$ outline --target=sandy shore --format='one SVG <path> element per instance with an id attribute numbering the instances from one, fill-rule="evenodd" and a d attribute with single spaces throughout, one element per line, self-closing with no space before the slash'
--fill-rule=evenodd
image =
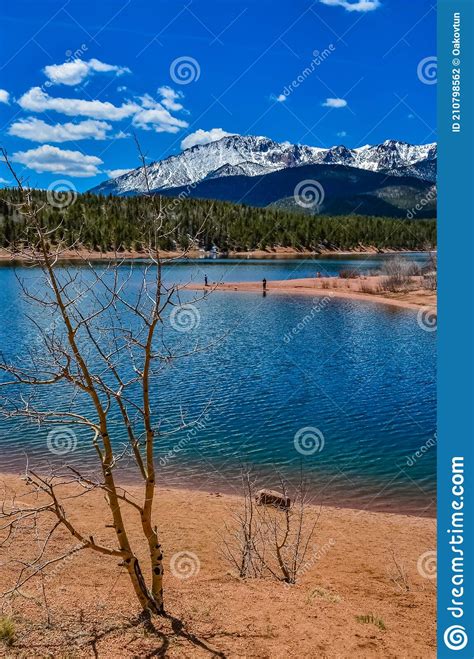
<path id="1" fill-rule="evenodd" d="M 370 247 L 347 251 L 337 250 L 302 251 L 291 248 L 278 247 L 264 250 L 238 251 L 230 251 L 226 253 L 219 253 L 217 257 L 227 257 L 249 259 L 256 258 L 305 258 L 323 256 L 340 256 L 402 253 L 411 253 L 406 250 L 380 250 Z M 144 251 L 126 250 L 119 252 L 110 251 L 105 252 L 83 249 L 78 250 L 64 250 L 60 257 L 60 261 L 101 260 L 107 261 L 121 259 L 127 260 L 144 259 L 150 258 Z M 22 257 L 18 254 L 13 255 L 5 249 L 0 249 L 0 262 L 16 261 L 21 263 Z M 186 253 L 186 258 L 210 258 L 210 254 L 199 250 L 191 250 Z M 179 258 L 183 256 L 183 251 L 161 251 L 162 259 Z"/>
<path id="2" fill-rule="evenodd" d="M 427 307 L 435 310 L 437 303 L 436 292 L 422 287 L 422 277 L 412 277 L 412 286 L 410 290 L 397 292 L 381 291 L 379 287 L 383 278 L 379 276 L 364 276 L 356 279 L 344 279 L 336 277 L 328 277 L 279 280 L 267 280 L 267 294 L 298 294 L 344 298 L 367 301 L 405 308 L 416 309 Z M 235 292 L 250 292 L 262 294 L 262 281 L 257 282 L 231 282 L 227 283 L 209 282 L 208 291 L 213 290 Z M 191 290 L 206 290 L 205 286 L 190 283 L 187 287 Z"/>
<path id="3" fill-rule="evenodd" d="M 129 589 L 128 577 L 114 560 L 85 550 L 52 566 L 44 582 L 51 623 L 47 624 L 39 582 L 28 584 L 29 599 L 19 598 L 3 608 L 15 621 L 15 640 L 6 655 L 18 657 L 39 656 L 121 658 L 161 656 L 172 657 L 316 657 L 327 658 L 408 657 L 435 658 L 435 582 L 423 576 L 423 556 L 435 549 L 435 520 L 402 515 L 323 507 L 317 526 L 312 557 L 298 584 L 290 587 L 269 579 L 241 580 L 234 575 L 223 558 L 221 535 L 225 522 L 232 523 L 232 513 L 243 504 L 238 497 L 204 492 L 166 489 L 158 491 L 155 509 L 165 555 L 165 592 L 167 609 L 172 618 L 154 620 L 155 631 L 148 631 L 136 620 L 137 608 Z M 92 533 L 97 541 L 113 543 L 109 515 L 102 496 L 95 492 L 83 497 L 66 501 L 66 509 L 82 530 Z M 18 565 L 4 564 L 5 560 L 24 559 L 30 555 L 34 541 L 31 532 L 19 537 L 8 551 L 0 550 L 0 591 L 10 586 Z M 183 580 L 169 566 L 175 555 L 183 551 L 195 554 L 193 576 Z M 28 503 L 23 484 L 16 476 L 3 476 L 1 488 L 7 502 L 15 490 L 22 502 Z M 77 543 L 63 530 L 53 538 L 52 550 L 55 556 Z M 138 519 L 130 517 L 132 545 L 139 546 Z M 356 619 L 371 614 L 385 626 Z M 314 519 L 320 509 L 310 508 L 310 516 Z M 132 495 L 140 494 L 134 487 L 128 488 Z"/>

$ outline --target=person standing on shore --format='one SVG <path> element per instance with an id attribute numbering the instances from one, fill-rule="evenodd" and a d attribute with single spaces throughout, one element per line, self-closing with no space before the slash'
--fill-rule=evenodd
<path id="1" fill-rule="evenodd" d="M 209 286 L 208 285 L 208 278 L 206 273 L 204 277 L 205 287 Z"/>
<path id="2" fill-rule="evenodd" d="M 262 283 L 264 293 L 265 291 L 266 293 L 267 287 L 267 282 L 266 278 L 263 278 Z"/>

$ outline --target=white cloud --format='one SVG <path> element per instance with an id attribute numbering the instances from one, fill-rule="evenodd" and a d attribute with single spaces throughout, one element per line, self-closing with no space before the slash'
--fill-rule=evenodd
<path id="1" fill-rule="evenodd" d="M 123 175 L 129 173 L 127 172 L 133 171 L 130 169 L 115 169 L 111 170 L 106 170 L 107 175 L 111 178 L 115 178 Z"/>
<path id="2" fill-rule="evenodd" d="M 101 140 L 108 139 L 107 131 L 112 128 L 111 124 L 102 121 L 92 120 L 86 120 L 75 124 L 70 122 L 63 124 L 50 125 L 43 121 L 32 117 L 21 119 L 11 125 L 8 131 L 9 134 L 36 142 L 44 143 L 49 142 L 57 143 L 87 139 Z"/>
<path id="3" fill-rule="evenodd" d="M 117 75 L 121 75 L 125 73 L 130 73 L 130 68 L 107 64 L 94 58 L 87 61 L 77 59 L 57 65 L 49 65 L 42 70 L 50 81 L 55 84 L 61 84 L 73 86 L 80 83 L 93 73 L 107 73 L 112 72 Z"/>
<path id="4" fill-rule="evenodd" d="M 149 94 L 145 94 L 143 95 L 138 97 L 139 100 L 142 108 L 149 109 L 154 108 L 157 103 L 153 97 Z"/>
<path id="5" fill-rule="evenodd" d="M 284 102 L 288 99 L 287 98 L 284 94 L 280 94 L 276 97 L 276 101 L 279 102 Z"/>
<path id="6" fill-rule="evenodd" d="M 147 130 L 154 130 L 157 132 L 177 133 L 182 128 L 186 128 L 189 124 L 185 121 L 173 116 L 164 105 L 166 100 L 162 103 L 155 100 L 148 93 L 140 98 L 142 106 L 135 114 L 133 118 L 133 126 Z M 174 100 L 169 99 L 167 105 L 174 104 Z"/>
<path id="7" fill-rule="evenodd" d="M 323 103 L 323 107 L 336 108 L 342 108 L 347 106 L 347 101 L 343 99 L 337 98 L 327 98 L 325 102 Z"/>
<path id="8" fill-rule="evenodd" d="M 139 103 L 129 101 L 120 106 L 116 106 L 109 102 L 104 102 L 96 100 L 89 100 L 53 97 L 48 94 L 38 87 L 34 87 L 24 94 L 18 102 L 23 109 L 35 112 L 55 111 L 70 116 L 83 116 L 101 120 L 117 121 L 127 118 L 133 118 L 132 122 L 135 127 L 158 132 L 176 133 L 182 128 L 187 128 L 189 123 L 172 115 L 164 105 L 165 100 L 168 105 L 181 106 L 174 101 L 177 97 L 167 91 L 167 96 L 163 102 L 156 101 L 152 96 L 146 94 L 138 98 Z"/>
<path id="9" fill-rule="evenodd" d="M 3 103 L 8 104 L 9 102 L 9 92 L 3 89 L 0 89 L 0 103 Z"/>
<path id="10" fill-rule="evenodd" d="M 220 128 L 214 128 L 206 132 L 204 129 L 199 129 L 184 138 L 181 143 L 181 148 L 186 149 L 196 145 L 202 145 L 219 140 L 224 137 L 234 135 L 234 133 L 229 133 Z"/>
<path id="11" fill-rule="evenodd" d="M 0 184 L 6 185 L 10 183 L 11 182 L 1 177 L 0 178 Z"/>
<path id="12" fill-rule="evenodd" d="M 343 137 L 347 136 L 347 132 L 345 131 L 339 131 L 337 134 L 338 137 Z"/>
<path id="13" fill-rule="evenodd" d="M 12 159 L 14 162 L 18 162 L 39 173 L 48 172 L 62 174 L 77 177 L 87 177 L 94 176 L 101 172 L 98 168 L 103 162 L 99 157 L 85 155 L 79 151 L 63 150 L 51 145 L 43 145 L 43 146 L 23 152 L 17 152 L 13 154 Z"/>
<path id="14" fill-rule="evenodd" d="M 159 133 L 164 132 L 171 133 L 175 133 L 179 132 L 180 128 L 185 128 L 189 125 L 187 122 L 174 117 L 164 108 L 158 105 L 153 109 L 145 109 L 139 112 L 134 116 L 133 121 L 134 126 L 140 128 L 147 130 L 153 129 Z"/>
<path id="15" fill-rule="evenodd" d="M 183 98 L 182 92 L 178 92 L 174 90 L 168 86 L 162 86 L 157 90 L 162 98 L 161 103 L 164 107 L 171 111 L 178 111 L 183 109 L 182 104 L 175 102 L 179 99 Z"/>
<path id="16" fill-rule="evenodd" d="M 353 3 L 349 0 L 320 0 L 321 3 L 330 6 L 338 6 L 342 7 L 348 11 L 362 12 L 366 12 L 374 10 L 381 6 L 380 0 L 355 0 Z"/>
<path id="17" fill-rule="evenodd" d="M 104 102 L 96 100 L 91 101 L 87 100 L 68 98 L 58 98 L 52 97 L 46 93 L 39 87 L 33 87 L 20 98 L 18 102 L 21 107 L 26 110 L 36 112 L 55 111 L 70 116 L 85 116 L 96 119 L 120 120 L 134 115 L 141 108 L 135 103 L 127 102 L 118 107 L 109 102 Z"/>

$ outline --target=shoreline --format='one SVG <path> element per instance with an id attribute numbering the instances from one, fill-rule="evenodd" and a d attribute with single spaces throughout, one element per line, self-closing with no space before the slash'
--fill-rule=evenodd
<path id="1" fill-rule="evenodd" d="M 392 505 L 388 501 L 377 508 L 347 500 L 336 504 L 336 495 L 319 500 L 317 490 L 313 496 L 311 489 L 307 493 L 310 498 L 314 496 L 314 502 L 309 504 L 314 509 L 321 507 L 326 510 L 351 512 L 355 514 L 364 513 L 378 515 L 391 515 L 399 517 L 426 520 L 430 519 L 435 520 L 437 516 L 436 507 L 433 511 L 432 505 L 420 506 L 418 511 L 403 509 L 402 500 L 394 501 Z M 232 499 L 238 502 L 243 501 L 243 493 L 235 493 L 235 488 L 228 485 L 226 487 L 216 483 L 204 487 L 198 480 L 191 480 L 185 485 L 164 480 L 156 486 L 156 492 L 174 492 L 184 494 L 188 496 L 194 495 L 201 496 L 214 496 Z M 123 488 L 133 490 L 140 489 L 142 483 L 137 476 L 132 478 L 121 473 L 121 478 L 117 478 L 117 484 Z M 5 480 L 15 479 L 21 481 L 24 471 L 9 471 L 8 467 L 0 472 L 0 485 Z M 157 464 L 157 472 L 159 469 L 159 464 Z"/>
<path id="2" fill-rule="evenodd" d="M 241 493 L 230 492 L 224 488 L 216 489 L 217 485 L 211 489 L 202 488 L 197 484 L 190 483 L 187 487 L 164 482 L 155 486 L 155 497 L 159 497 L 161 493 L 167 492 L 190 500 L 194 497 L 216 497 L 234 503 L 241 503 L 245 496 Z M 388 516 L 398 518 L 418 520 L 437 520 L 436 513 L 424 515 L 396 510 L 376 510 L 372 508 L 330 503 L 310 502 L 306 505 L 313 511 L 322 510 L 328 513 L 336 513 L 336 511 L 342 511 L 356 515 L 363 515 Z M 130 481 L 125 479 L 117 479 L 117 487 L 135 493 L 141 493 L 143 489 L 143 481 L 137 480 Z M 3 483 L 14 481 L 18 483 L 23 482 L 22 477 L 19 473 L 3 471 L 0 474 L 0 490 Z M 312 499 L 309 492 L 309 499 Z"/>
<path id="3" fill-rule="evenodd" d="M 281 280 L 267 280 L 266 295 L 274 293 L 281 294 L 292 294 L 313 295 L 319 297 L 339 298 L 372 302 L 400 308 L 419 310 L 427 307 L 436 313 L 437 301 L 436 292 L 418 286 L 421 278 L 413 277 L 413 283 L 414 287 L 410 290 L 398 292 L 383 292 L 378 290 L 383 277 L 378 275 L 346 279 L 335 277 L 306 278 Z M 190 290 L 216 292 L 234 292 L 263 293 L 262 282 L 215 282 L 206 287 L 202 285 L 188 284 L 183 288 Z M 360 290 L 363 285 L 367 291 Z M 370 288 L 375 292 L 368 292 Z"/>
<path id="4" fill-rule="evenodd" d="M 265 250 L 238 251 L 220 252 L 215 255 L 199 250 L 192 250 L 183 255 L 183 251 L 161 251 L 161 257 L 165 260 L 182 258 L 183 260 L 192 259 L 210 260 L 231 258 L 254 259 L 271 259 L 323 257 L 378 255 L 426 253 L 431 253 L 437 250 L 409 250 L 379 249 L 371 247 L 357 250 L 346 250 L 330 249 L 314 251 L 302 251 L 291 248 L 276 248 Z M 150 257 L 142 251 L 128 250 L 121 252 L 104 252 L 83 249 L 79 250 L 65 250 L 57 260 L 61 262 L 74 261 L 111 261 L 146 260 Z M 0 249 L 0 263 L 7 263 L 30 262 L 20 255 L 14 255 L 4 249 Z"/>

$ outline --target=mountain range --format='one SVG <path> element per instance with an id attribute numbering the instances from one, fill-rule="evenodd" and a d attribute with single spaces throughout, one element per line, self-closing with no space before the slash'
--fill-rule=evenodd
<path id="1" fill-rule="evenodd" d="M 401 216 L 427 196 L 429 200 L 420 212 L 419 217 L 434 216 L 435 200 L 433 192 L 436 175 L 437 144 L 414 145 L 390 139 L 381 144 L 350 149 L 341 145 L 329 149 L 275 142 L 265 137 L 232 135 L 204 145 L 196 145 L 179 154 L 148 164 L 148 179 L 151 191 L 165 195 L 224 200 L 256 206 L 280 205 L 295 206 L 294 188 L 302 181 L 316 181 L 324 188 L 324 199 L 312 211 L 336 214 L 355 212 L 362 214 L 383 214 Z M 107 180 L 91 190 L 94 194 L 137 195 L 146 192 L 144 173 L 140 167 L 118 177 Z"/>

